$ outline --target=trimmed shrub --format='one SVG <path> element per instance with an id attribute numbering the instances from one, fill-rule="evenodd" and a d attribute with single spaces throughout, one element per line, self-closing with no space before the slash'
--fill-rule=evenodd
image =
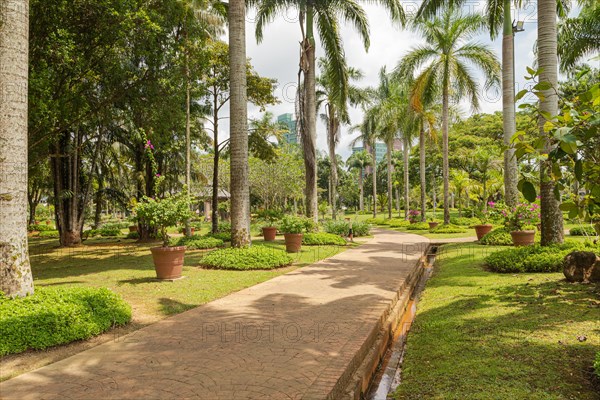
<path id="1" fill-rule="evenodd" d="M 429 230 L 430 233 L 465 233 L 466 231 L 463 227 L 450 224 L 448 225 L 441 224 L 434 228 Z"/>
<path id="2" fill-rule="evenodd" d="M 380 218 L 370 218 L 365 221 L 366 223 L 374 225 L 388 225 L 391 220 L 387 219 L 383 217 L 378 217 Z"/>
<path id="3" fill-rule="evenodd" d="M 340 221 L 328 220 L 323 223 L 323 228 L 325 232 L 340 236 L 346 237 L 349 233 L 349 226 L 350 226 L 348 221 Z M 357 221 L 352 223 L 354 237 L 366 236 L 370 234 L 370 225 L 365 222 L 359 222 Z"/>
<path id="4" fill-rule="evenodd" d="M 201 266 L 208 268 L 232 270 L 268 270 L 282 267 L 290 265 L 294 259 L 285 252 L 285 251 L 264 246 L 254 245 L 252 247 L 242 248 L 229 248 L 218 250 L 211 252 L 201 259 Z"/>
<path id="5" fill-rule="evenodd" d="M 126 239 L 139 239 L 140 237 L 139 232 L 135 231 L 136 232 L 129 232 L 126 237 Z"/>
<path id="6" fill-rule="evenodd" d="M 58 230 L 52 230 L 48 231 L 42 231 L 39 233 L 39 237 L 42 238 L 59 238 L 60 236 Z"/>
<path id="7" fill-rule="evenodd" d="M 410 231 L 417 230 L 429 230 L 429 224 L 426 222 L 422 222 L 418 223 L 410 224 L 405 228 L 408 230 L 412 230 Z"/>
<path id="8" fill-rule="evenodd" d="M 203 236 L 206 238 L 213 238 L 221 240 L 224 242 L 230 242 L 231 240 L 231 232 L 219 232 L 214 234 L 210 233 L 209 233 Z"/>
<path id="9" fill-rule="evenodd" d="M 210 249 L 224 246 L 224 241 L 220 239 L 212 237 L 203 237 L 198 235 L 194 235 L 190 237 L 171 238 L 170 246 L 186 246 L 187 248 L 192 250 L 197 249 Z"/>
<path id="10" fill-rule="evenodd" d="M 596 236 L 597 234 L 595 230 L 592 226 L 579 226 L 570 229 L 569 234 L 572 236 Z"/>
<path id="11" fill-rule="evenodd" d="M 389 226 L 393 228 L 404 228 L 410 225 L 410 221 L 398 218 L 393 219 L 389 220 Z"/>
<path id="12" fill-rule="evenodd" d="M 455 217 L 450 220 L 451 224 L 456 225 L 470 227 L 481 224 L 481 222 L 478 218 L 470 217 Z"/>
<path id="13" fill-rule="evenodd" d="M 121 231 L 119 228 L 111 226 L 106 226 L 109 224 L 102 226 L 101 228 L 97 230 L 97 233 L 104 237 L 116 237 L 121 235 Z"/>
<path id="14" fill-rule="evenodd" d="M 35 231 L 39 232 L 50 231 L 56 230 L 54 226 L 44 224 L 41 224 L 37 225 L 28 225 L 28 231 L 31 232 Z"/>
<path id="15" fill-rule="evenodd" d="M 302 244 L 310 246 L 313 245 L 338 245 L 342 246 L 346 245 L 346 240 L 343 238 L 341 236 L 329 233 L 306 233 L 303 237 Z"/>
<path id="16" fill-rule="evenodd" d="M 116 230 L 127 229 L 133 223 L 126 221 L 122 221 L 124 222 L 108 222 L 101 225 L 100 230 L 106 229 L 109 230 Z"/>
<path id="17" fill-rule="evenodd" d="M 231 223 L 226 221 L 222 221 L 218 223 L 218 232 L 224 232 L 231 233 Z"/>
<path id="18" fill-rule="evenodd" d="M 507 273 L 524 272 L 558 272 L 562 270 L 564 257 L 571 252 L 577 250 L 593 251 L 600 255 L 600 246 L 578 243 L 568 242 L 564 244 L 552 246 L 543 246 L 536 245 L 532 246 L 516 247 L 498 251 L 491 254 L 485 259 L 485 263 L 488 268 L 495 272 Z"/>
<path id="19" fill-rule="evenodd" d="M 86 339 L 99 334 L 114 326 L 127 324 L 131 319 L 131 307 L 122 300 L 120 296 L 105 288 L 53 288 L 37 287 L 33 295 L 22 298 L 10 299 L 0 294 L 0 355 L 17 353 L 30 349 L 38 350 L 78 340 Z"/>

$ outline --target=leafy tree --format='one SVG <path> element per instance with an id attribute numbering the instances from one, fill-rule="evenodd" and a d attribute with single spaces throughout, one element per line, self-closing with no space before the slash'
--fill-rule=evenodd
<path id="1" fill-rule="evenodd" d="M 373 165 L 373 160 L 370 154 L 363 150 L 362 151 L 354 153 L 350 156 L 346 163 L 349 169 L 354 169 L 358 170 L 359 203 L 359 210 L 364 212 L 364 184 L 363 180 L 366 173 L 366 168 Z"/>

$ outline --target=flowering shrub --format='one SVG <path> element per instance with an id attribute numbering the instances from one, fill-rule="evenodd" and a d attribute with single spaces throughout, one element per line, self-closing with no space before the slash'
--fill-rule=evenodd
<path id="1" fill-rule="evenodd" d="M 141 223 L 152 227 L 156 227 L 165 247 L 169 246 L 169 236 L 167 232 L 167 228 L 186 221 L 193 216 L 189 206 L 190 202 L 187 191 L 158 200 L 151 198 L 145 197 L 136 205 L 135 212 L 137 217 Z"/>
<path id="2" fill-rule="evenodd" d="M 536 203 L 520 203 L 511 210 L 505 209 L 501 211 L 502 214 L 505 218 L 505 225 L 509 231 L 520 231 L 525 230 L 526 227 L 535 226 L 540 222 L 540 206 Z"/>
<path id="3" fill-rule="evenodd" d="M 409 210 L 409 221 L 413 223 L 420 221 L 421 217 L 420 219 L 421 214 L 420 211 L 416 210 Z"/>

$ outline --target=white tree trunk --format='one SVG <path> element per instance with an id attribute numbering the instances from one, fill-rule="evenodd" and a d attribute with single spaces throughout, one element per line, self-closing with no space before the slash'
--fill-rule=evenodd
<path id="1" fill-rule="evenodd" d="M 27 128 L 28 118 L 28 47 L 29 17 L 28 0 L 2 0 L 0 7 L 0 290 L 11 297 L 33 294 L 34 288 L 28 254 L 27 223 L 28 153 L 27 148 L 28 132 Z"/>

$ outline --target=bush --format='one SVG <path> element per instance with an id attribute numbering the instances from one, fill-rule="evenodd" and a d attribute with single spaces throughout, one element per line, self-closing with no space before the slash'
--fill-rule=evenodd
<path id="1" fill-rule="evenodd" d="M 127 229 L 133 223 L 126 221 L 122 222 L 110 222 L 103 224 L 100 228 L 100 230 L 104 229 L 111 230 L 115 230 L 115 229 L 119 230 L 123 229 Z"/>
<path id="2" fill-rule="evenodd" d="M 595 230 L 592 226 L 578 226 L 580 227 L 575 227 L 571 229 L 570 228 L 569 234 L 572 236 L 596 236 L 597 234 Z"/>
<path id="3" fill-rule="evenodd" d="M 218 239 L 224 242 L 231 242 L 232 237 L 231 232 L 220 232 L 216 233 L 209 233 L 204 236 L 206 238 L 213 238 Z"/>
<path id="4" fill-rule="evenodd" d="M 587 244 L 568 242 L 562 245 L 546 246 L 543 247 L 538 245 L 511 248 L 495 252 L 485 258 L 485 263 L 492 271 L 504 273 L 525 272 L 558 272 L 562 270 L 564 257 L 571 252 L 576 250 L 594 251 L 600 255 L 600 247 Z"/>
<path id="5" fill-rule="evenodd" d="M 40 350 L 56 345 L 68 343 L 77 340 L 86 339 L 99 334 L 114 326 L 128 323 L 131 318 L 131 307 L 122 300 L 120 296 L 105 288 L 51 288 L 37 287 L 34 295 L 21 298 L 10 299 L 0 295 L 0 355 L 17 353 L 30 349 Z"/>
<path id="6" fill-rule="evenodd" d="M 381 217 L 378 218 L 370 218 L 365 221 L 366 223 L 374 225 L 388 225 L 391 220 Z"/>
<path id="7" fill-rule="evenodd" d="M 224 246 L 224 241 L 220 239 L 212 237 L 203 237 L 198 235 L 194 235 L 190 237 L 173 238 L 170 242 L 170 246 L 185 246 L 189 249 L 210 249 Z"/>
<path id="8" fill-rule="evenodd" d="M 315 222 L 312 219 L 294 216 L 285 216 L 279 225 L 279 230 L 283 233 L 296 234 L 315 231 L 317 226 Z"/>
<path id="9" fill-rule="evenodd" d="M 231 228 L 231 223 L 226 221 L 222 221 L 218 223 L 218 232 L 231 233 L 232 227 Z"/>
<path id="10" fill-rule="evenodd" d="M 310 246 L 311 245 L 342 245 L 340 246 L 346 245 L 346 240 L 343 238 L 341 236 L 329 233 L 306 233 L 303 237 L 302 244 Z"/>
<path id="11" fill-rule="evenodd" d="M 456 225 L 470 227 L 481 224 L 481 223 L 480 219 L 472 217 L 455 217 L 450 220 L 451 224 Z"/>
<path id="12" fill-rule="evenodd" d="M 463 227 L 450 224 L 448 225 L 441 224 L 434 228 L 429 230 L 430 233 L 465 233 L 466 231 Z"/>
<path id="13" fill-rule="evenodd" d="M 328 220 L 323 223 L 323 228 L 325 232 L 344 237 L 348 236 L 350 226 L 348 221 L 340 221 Z M 365 222 L 359 222 L 357 221 L 352 223 L 354 237 L 366 236 L 370 234 L 370 225 Z"/>
<path id="14" fill-rule="evenodd" d="M 39 233 L 39 237 L 42 238 L 59 238 L 60 236 L 58 231 L 56 230 L 52 230 L 50 231 L 42 231 Z"/>
<path id="15" fill-rule="evenodd" d="M 254 245 L 255 246 L 244 248 L 228 248 L 214 251 L 209 253 L 201 260 L 201 265 L 208 268 L 232 270 L 266 270 L 278 268 L 290 265 L 293 260 L 285 251 L 264 246 Z"/>
<path id="16" fill-rule="evenodd" d="M 597 377 L 600 378 L 600 352 L 599 350 L 596 354 L 594 364 L 594 370 Z"/>
<path id="17" fill-rule="evenodd" d="M 38 225 L 29 225 L 28 227 L 28 231 L 31 232 L 35 231 L 39 232 L 50 231 L 56 230 L 54 226 L 44 224 L 40 224 Z"/>
<path id="18" fill-rule="evenodd" d="M 98 234 L 104 237 L 116 237 L 121 235 L 121 230 L 118 228 L 105 225 L 98 229 L 97 232 Z"/>
<path id="19" fill-rule="evenodd" d="M 135 231 L 133 232 L 129 232 L 126 237 L 128 239 L 139 239 L 140 237 L 139 232 Z"/>
<path id="20" fill-rule="evenodd" d="M 389 226 L 393 228 L 404 228 L 410 225 L 410 221 L 398 218 L 393 219 L 389 220 Z"/>
<path id="21" fill-rule="evenodd" d="M 479 243 L 483 245 L 500 246 L 513 246 L 512 238 L 508 229 L 504 227 L 500 227 L 494 229 L 487 234 L 481 239 Z M 540 235 L 536 229 L 535 237 L 535 241 L 538 242 L 540 241 Z"/>
<path id="22" fill-rule="evenodd" d="M 429 224 L 426 222 L 421 222 L 419 223 L 410 224 L 405 228 L 408 230 L 429 230 Z"/>

